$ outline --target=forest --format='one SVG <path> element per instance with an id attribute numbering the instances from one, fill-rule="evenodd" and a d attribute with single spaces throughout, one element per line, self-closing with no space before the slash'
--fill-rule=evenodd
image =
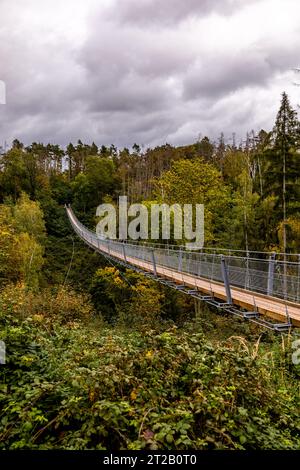
<path id="1" fill-rule="evenodd" d="M 0 365 L 0 449 L 135 450 L 233 449 L 238 450 L 281 449 L 300 449 L 300 366 L 292 363 L 292 336 L 276 334 L 249 323 L 218 314 L 207 306 L 109 261 L 84 245 L 71 229 L 64 206 L 69 203 L 80 221 L 94 231 L 97 222 L 96 209 L 101 202 L 116 204 L 120 195 L 127 195 L 130 203 L 199 203 L 205 205 L 205 246 L 250 251 L 272 251 L 285 254 L 300 253 L 300 123 L 287 95 L 283 92 L 272 130 L 250 131 L 240 143 L 233 134 L 229 142 L 222 133 L 215 142 L 205 135 L 189 145 L 176 147 L 168 144 L 146 149 L 136 143 L 129 149 L 78 141 L 63 148 L 57 144 L 34 142 L 28 146 L 16 139 L 9 148 L 1 148 L 0 163 L 0 339 L 6 346 L 6 364 Z"/>

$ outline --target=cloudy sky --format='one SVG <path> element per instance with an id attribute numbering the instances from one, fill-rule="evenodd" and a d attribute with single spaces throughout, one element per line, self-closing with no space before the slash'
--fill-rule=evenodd
<path id="1" fill-rule="evenodd" d="M 79 140 L 105 145 L 130 146 L 135 142 L 148 147 L 168 142 L 177 145 L 195 142 L 201 134 L 216 139 L 222 130 L 228 140 L 234 131 L 239 139 L 250 129 L 271 128 L 279 105 L 281 91 L 286 90 L 294 107 L 300 102 L 300 88 L 293 85 L 300 77 L 292 69 L 300 66 L 300 5 L 298 0 L 0 0 L 0 80 L 6 81 L 7 105 L 0 105 L 0 145 L 17 137 L 26 144 L 36 141 L 65 144 Z"/>

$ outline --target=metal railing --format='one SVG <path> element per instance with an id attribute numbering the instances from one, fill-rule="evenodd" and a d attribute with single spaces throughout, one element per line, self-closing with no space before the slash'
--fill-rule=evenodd
<path id="1" fill-rule="evenodd" d="M 263 258 L 260 252 L 246 253 L 246 256 L 234 255 L 232 250 L 226 255 L 226 250 L 218 249 L 196 251 L 189 251 L 175 245 L 163 245 L 159 244 L 116 241 L 98 237 L 95 233 L 86 228 L 76 217 L 71 208 L 67 208 L 68 216 L 75 232 L 92 247 L 112 255 L 117 253 L 125 261 L 129 258 L 134 258 L 151 264 L 152 272 L 156 274 L 156 267 L 168 268 L 184 274 L 190 274 L 197 277 L 224 283 L 224 271 L 222 271 L 222 259 L 225 263 L 226 272 L 230 286 L 236 287 L 282 299 L 299 303 L 300 299 L 300 255 L 294 255 L 287 261 L 282 261 L 279 256 L 274 253 L 265 253 Z M 246 252 L 237 252 L 243 254 Z"/>

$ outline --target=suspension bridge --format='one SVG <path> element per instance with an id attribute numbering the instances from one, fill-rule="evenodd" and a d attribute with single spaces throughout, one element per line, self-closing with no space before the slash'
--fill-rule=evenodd
<path id="1" fill-rule="evenodd" d="M 112 261 L 139 272 L 150 278 L 204 302 L 220 310 L 278 332 L 288 331 L 293 327 L 300 327 L 300 255 L 285 255 L 273 253 L 247 252 L 219 249 L 205 249 L 198 251 L 187 251 L 184 247 L 127 241 L 118 241 L 98 237 L 96 233 L 88 229 L 78 220 L 70 206 L 66 210 L 71 226 L 79 237 L 90 247 Z"/>

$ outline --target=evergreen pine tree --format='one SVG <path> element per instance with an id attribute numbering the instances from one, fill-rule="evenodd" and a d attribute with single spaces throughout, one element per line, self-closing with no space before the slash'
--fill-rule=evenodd
<path id="1" fill-rule="evenodd" d="M 299 212 L 300 206 L 299 202 L 300 196 L 300 189 L 299 170 L 300 166 L 299 141 L 299 123 L 296 112 L 291 106 L 287 94 L 283 92 L 281 103 L 277 116 L 273 132 L 273 146 L 266 151 L 267 168 L 266 181 L 266 195 L 272 194 L 276 196 L 275 217 L 277 224 L 283 220 L 283 251 L 286 252 L 287 241 L 286 238 L 286 228 L 285 224 L 287 217 L 292 216 Z"/>

